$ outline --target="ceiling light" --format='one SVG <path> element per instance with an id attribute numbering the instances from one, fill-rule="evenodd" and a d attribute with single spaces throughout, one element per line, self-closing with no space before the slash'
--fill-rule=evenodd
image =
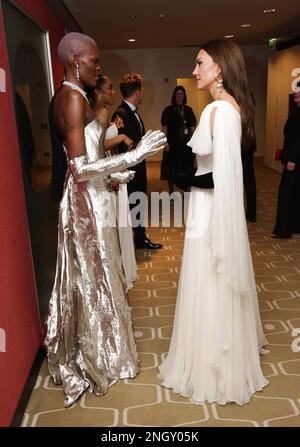
<path id="1" fill-rule="evenodd" d="M 264 13 L 275 13 L 276 11 L 276 9 L 268 9 L 264 10 Z"/>
<path id="2" fill-rule="evenodd" d="M 229 34 L 224 36 L 226 38 L 232 38 L 235 36 L 233 34 Z"/>
<path id="3" fill-rule="evenodd" d="M 137 15 L 133 14 L 131 15 L 130 16 L 130 17 L 132 20 L 137 19 Z"/>
<path id="4" fill-rule="evenodd" d="M 158 14 L 157 18 L 158 16 L 158 20 L 159 18 L 161 20 L 165 18 L 165 15 L 163 14 Z"/>
<path id="5" fill-rule="evenodd" d="M 134 38 L 129 38 L 128 41 L 129 42 L 133 43 L 134 42 L 137 40 Z"/>
<path id="6" fill-rule="evenodd" d="M 243 24 L 239 26 L 242 28 L 246 28 L 251 27 L 251 24 Z"/>

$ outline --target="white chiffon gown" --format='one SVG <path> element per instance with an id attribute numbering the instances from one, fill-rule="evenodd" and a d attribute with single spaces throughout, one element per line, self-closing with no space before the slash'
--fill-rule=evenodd
<path id="1" fill-rule="evenodd" d="M 249 401 L 252 394 L 266 386 L 268 382 L 262 373 L 259 354 L 264 352 L 263 347 L 266 343 L 259 313 L 257 295 L 243 203 L 243 180 L 241 160 L 241 121 L 239 112 L 227 101 L 215 101 L 206 107 L 201 116 L 200 122 L 189 144 L 197 155 L 198 169 L 196 175 L 213 172 L 214 189 L 206 189 L 192 188 L 189 205 L 182 262 L 173 330 L 169 351 L 165 359 L 159 368 L 163 385 L 184 396 L 188 396 L 197 405 L 205 402 L 223 404 L 234 401 L 241 406 Z M 211 132 L 210 119 L 211 111 L 216 108 L 213 136 Z"/>
<path id="2" fill-rule="evenodd" d="M 118 193 L 116 195 L 116 203 L 117 219 L 119 236 L 122 259 L 124 270 L 127 287 L 127 291 L 133 287 L 133 283 L 137 278 L 137 271 L 138 269 L 135 256 L 135 252 L 133 238 L 132 227 L 127 190 L 127 184 L 120 184 Z M 111 139 L 118 135 L 118 130 L 116 125 L 114 122 L 106 131 L 105 139 Z"/>

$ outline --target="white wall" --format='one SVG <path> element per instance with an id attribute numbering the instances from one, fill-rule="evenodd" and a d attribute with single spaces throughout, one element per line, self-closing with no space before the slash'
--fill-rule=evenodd
<path id="1" fill-rule="evenodd" d="M 143 102 L 139 110 L 145 123 L 146 128 L 160 128 L 160 119 L 162 111 L 170 102 L 171 97 L 177 78 L 190 78 L 194 69 L 194 62 L 198 52 L 198 48 L 171 48 L 167 49 L 152 49 L 103 51 L 100 56 L 103 72 L 111 77 L 117 92 L 116 107 L 121 100 L 118 86 L 122 75 L 130 71 L 140 72 L 143 76 L 145 89 Z M 265 138 L 265 114 L 268 53 L 264 46 L 242 46 L 242 50 L 245 56 L 250 86 L 257 102 L 256 115 L 256 128 L 258 147 L 257 155 L 263 155 Z"/>
<path id="2" fill-rule="evenodd" d="M 266 132 L 266 141 L 265 164 L 269 167 L 281 171 L 282 167 L 280 162 L 274 161 L 275 149 L 282 147 L 283 141 L 283 131 L 284 125 L 288 116 L 289 94 L 292 93 L 292 81 L 296 78 L 292 76 L 292 71 L 295 67 L 300 69 L 300 45 L 279 52 L 270 54 L 268 69 L 267 113 Z"/>

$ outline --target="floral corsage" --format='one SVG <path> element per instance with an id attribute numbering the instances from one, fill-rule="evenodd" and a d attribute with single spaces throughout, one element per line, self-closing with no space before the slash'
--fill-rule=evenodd
<path id="1" fill-rule="evenodd" d="M 122 119 L 119 115 L 117 115 L 114 121 L 115 125 L 116 123 L 117 128 L 124 128 L 124 123 Z"/>

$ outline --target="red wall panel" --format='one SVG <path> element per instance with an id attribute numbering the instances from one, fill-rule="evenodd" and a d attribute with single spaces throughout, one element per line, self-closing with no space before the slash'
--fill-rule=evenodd
<path id="1" fill-rule="evenodd" d="M 41 341 L 39 317 L 27 220 L 18 142 L 10 81 L 8 60 L 3 22 L 3 18 L 0 11 L 0 160 L 0 251 L 1 255 L 0 278 L 0 426 L 8 426 L 11 421 L 30 370 Z M 57 59 L 56 50 L 59 41 L 64 34 L 64 27 L 62 23 L 51 11 L 44 0 L 18 0 L 19 5 L 25 10 L 39 23 L 50 32 L 50 37 L 55 85 L 59 85 L 63 75 L 63 70 Z"/>

